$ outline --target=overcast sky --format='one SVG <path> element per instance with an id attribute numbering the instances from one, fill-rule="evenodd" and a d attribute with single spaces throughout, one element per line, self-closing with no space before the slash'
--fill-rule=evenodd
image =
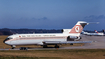
<path id="1" fill-rule="evenodd" d="M 37 29 L 64 29 L 62 28 L 68 29 L 72 28 L 77 22 L 78 21 L 96 22 L 101 22 L 98 24 L 92 24 L 88 25 L 83 29 L 86 30 L 100 30 L 105 29 L 105 0 L 0 0 L 0 28 L 5 28 L 18 29 L 22 28 Z"/>

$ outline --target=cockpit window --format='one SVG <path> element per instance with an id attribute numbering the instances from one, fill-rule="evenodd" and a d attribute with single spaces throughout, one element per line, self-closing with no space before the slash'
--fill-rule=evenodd
<path id="1" fill-rule="evenodd" d="M 5 41 L 9 40 L 10 39 L 14 39 L 12 38 L 6 38 Z"/>
<path id="2" fill-rule="evenodd" d="M 7 38 L 3 41 L 5 44 L 5 40 L 6 41 L 14 38 L 9 38 L 11 37 Z"/>

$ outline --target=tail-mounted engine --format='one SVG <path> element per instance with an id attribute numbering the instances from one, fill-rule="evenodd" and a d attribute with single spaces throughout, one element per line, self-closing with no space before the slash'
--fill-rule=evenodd
<path id="1" fill-rule="evenodd" d="M 77 36 L 76 36 L 68 36 L 72 39 L 81 39 L 80 35 L 79 37 Z"/>
<path id="2" fill-rule="evenodd" d="M 67 41 L 73 41 L 83 39 L 79 36 L 68 36 Z"/>
<path id="3" fill-rule="evenodd" d="M 72 30 L 70 29 L 62 29 L 62 31 L 61 29 L 62 33 L 68 33 Z"/>

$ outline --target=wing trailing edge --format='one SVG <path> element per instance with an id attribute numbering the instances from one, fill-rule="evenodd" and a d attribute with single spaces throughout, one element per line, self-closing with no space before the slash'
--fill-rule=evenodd
<path id="1" fill-rule="evenodd" d="M 58 44 L 64 44 L 77 43 L 92 43 L 94 41 L 44 41 L 43 44 L 49 45 L 49 44 L 53 45 Z"/>

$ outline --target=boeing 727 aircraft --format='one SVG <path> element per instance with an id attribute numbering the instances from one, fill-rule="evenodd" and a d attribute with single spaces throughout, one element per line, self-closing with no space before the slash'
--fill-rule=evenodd
<path id="1" fill-rule="evenodd" d="M 89 23 L 82 21 L 78 21 L 76 25 L 71 29 L 63 29 L 63 33 L 52 33 L 48 34 L 50 33 L 43 34 L 45 33 L 37 34 L 18 34 L 12 35 L 7 37 L 3 42 L 8 45 L 12 45 L 11 46 L 13 50 L 16 46 L 17 45 L 34 45 L 32 44 L 36 45 L 40 45 L 44 47 L 42 48 L 46 48 L 48 44 L 49 45 L 55 45 L 55 48 L 59 48 L 59 45 L 62 44 L 66 44 L 81 43 L 90 43 L 93 41 L 77 41 L 81 39 L 80 34 L 82 31 L 85 25 L 89 24 Z"/>

